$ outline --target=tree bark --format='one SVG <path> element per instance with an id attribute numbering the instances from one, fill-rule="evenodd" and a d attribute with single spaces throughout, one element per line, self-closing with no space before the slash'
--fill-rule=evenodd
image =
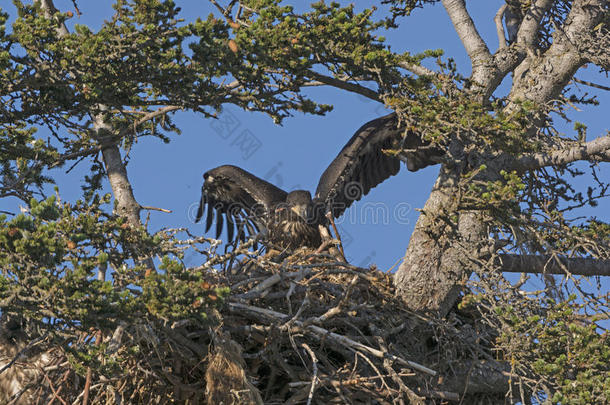
<path id="1" fill-rule="evenodd" d="M 541 105 L 557 99 L 578 68 L 588 61 L 574 44 L 587 35 L 603 18 L 606 5 L 604 0 L 579 0 L 575 1 L 564 25 L 556 29 L 552 45 L 538 57 L 534 52 L 536 34 L 545 14 L 554 3 L 549 0 L 539 0 L 534 2 L 522 21 L 516 43 L 507 48 L 501 49 L 492 57 L 475 28 L 462 0 L 444 0 L 443 3 L 471 59 L 473 70 L 472 78 L 478 86 L 470 90 L 477 101 L 483 92 L 484 97 L 491 95 L 503 77 L 511 70 L 515 70 L 513 84 L 509 96 L 508 112 L 517 107 L 518 100 L 529 100 Z M 412 310 L 445 316 L 458 298 L 460 289 L 471 275 L 475 261 L 490 254 L 484 218 L 478 213 L 458 211 L 456 202 L 461 170 L 443 165 L 433 190 L 417 222 L 403 261 L 395 275 L 396 292 Z M 549 164 L 560 164 L 580 159 L 605 158 L 610 147 L 606 138 L 581 146 L 523 157 L 521 161 L 513 159 L 514 165 L 531 170 Z M 528 258 L 524 261 L 508 258 L 508 269 L 523 269 L 522 264 L 530 263 L 540 268 L 538 259 Z M 497 167 L 488 171 L 481 180 L 489 180 L 498 175 Z M 532 130 L 535 131 L 539 118 L 532 117 Z M 456 219 L 457 226 L 447 225 L 450 218 Z"/>
<path id="2" fill-rule="evenodd" d="M 531 255 L 510 255 L 506 254 L 499 257 L 502 272 L 530 273 L 545 274 L 557 274 L 564 275 L 567 273 L 575 275 L 592 276 L 610 276 L 610 260 L 605 260 L 585 258 L 554 258 L 549 256 Z"/>
<path id="3" fill-rule="evenodd" d="M 136 201 L 119 148 L 116 144 L 111 144 L 102 149 L 102 154 L 108 179 L 115 197 L 116 203 L 115 213 L 126 218 L 130 225 L 136 227 L 142 226 L 140 215 L 140 204 Z M 99 114 L 94 117 L 94 127 L 97 132 L 98 143 L 104 144 L 108 134 L 112 134 L 112 128 L 104 121 L 103 114 Z"/>
<path id="4" fill-rule="evenodd" d="M 398 295 L 404 298 L 412 310 L 434 314 L 442 317 L 450 310 L 458 296 L 463 285 L 470 276 L 471 260 L 464 253 L 465 249 L 474 255 L 485 254 L 480 242 L 485 233 L 484 225 L 478 218 L 478 214 L 467 212 L 459 213 L 457 230 L 446 222 L 447 214 L 456 212 L 457 182 L 460 176 L 457 168 L 442 167 L 441 172 L 432 192 L 418 219 L 403 261 L 396 273 L 395 280 Z"/>

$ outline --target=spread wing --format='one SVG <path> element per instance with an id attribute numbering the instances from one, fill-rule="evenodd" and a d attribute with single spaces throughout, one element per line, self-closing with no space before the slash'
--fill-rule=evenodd
<path id="1" fill-rule="evenodd" d="M 239 238 L 244 239 L 246 230 L 250 236 L 265 226 L 265 219 L 274 206 L 281 202 L 285 201 L 287 193 L 273 185 L 236 166 L 226 165 L 209 170 L 205 173 L 201 199 L 195 222 L 199 222 L 207 208 L 205 224 L 207 233 L 215 219 L 216 223 L 216 239 L 220 236 L 225 221 L 227 228 L 228 241 L 232 243 L 237 228 Z"/>
<path id="2" fill-rule="evenodd" d="M 404 153 L 408 169 L 414 171 L 434 163 L 430 159 L 439 153 L 438 149 L 422 152 L 417 149 L 426 144 L 419 136 L 411 132 L 405 133 L 405 128 L 399 128 L 396 114 L 392 113 L 364 124 L 351 138 L 321 176 L 315 195 L 316 204 L 324 206 L 327 212 L 331 211 L 334 217 L 338 217 L 355 201 L 359 200 L 377 185 L 399 172 L 401 158 L 383 153 L 383 149 L 390 149 L 405 148 L 411 152 Z"/>

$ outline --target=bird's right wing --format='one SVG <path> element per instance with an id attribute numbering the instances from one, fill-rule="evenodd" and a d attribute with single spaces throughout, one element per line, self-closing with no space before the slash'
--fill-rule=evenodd
<path id="1" fill-rule="evenodd" d="M 206 233 L 210 229 L 215 216 L 216 224 L 216 239 L 220 236 L 225 220 L 227 225 L 228 242 L 233 242 L 236 226 L 238 231 L 238 237 L 242 239 L 246 236 L 245 233 L 251 235 L 265 226 L 265 218 L 273 207 L 286 199 L 286 192 L 271 184 L 236 166 L 225 165 L 210 170 L 205 173 L 201 199 L 196 218 L 196 222 L 200 221 L 207 207 L 205 226 Z"/>
<path id="2" fill-rule="evenodd" d="M 401 160 L 405 160 L 407 167 L 410 171 L 415 171 L 434 163 L 433 158 L 441 153 L 437 148 L 421 150 L 426 144 L 419 135 L 398 126 L 398 119 L 395 113 L 387 115 L 368 122 L 358 129 L 321 176 L 315 195 L 317 210 L 320 204 L 335 217 L 339 217 L 353 202 L 358 200 L 383 181 L 399 172 Z M 403 158 L 384 153 L 384 149 L 403 149 L 408 151 Z"/>

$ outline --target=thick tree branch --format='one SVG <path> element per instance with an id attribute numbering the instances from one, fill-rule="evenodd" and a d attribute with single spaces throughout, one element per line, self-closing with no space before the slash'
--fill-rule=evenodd
<path id="1" fill-rule="evenodd" d="M 533 47 L 537 36 L 539 25 L 543 17 L 553 4 L 555 0 L 536 0 L 530 7 L 526 13 L 520 26 L 517 35 L 517 43 L 527 47 Z"/>
<path id="2" fill-rule="evenodd" d="M 521 173 L 526 171 L 533 170 L 548 166 L 559 166 L 564 165 L 581 160 L 605 160 L 610 158 L 610 135 L 606 135 L 586 143 L 563 149 L 548 152 L 525 155 L 516 159 L 512 165 L 513 169 Z"/>
<path id="3" fill-rule="evenodd" d="M 497 52 L 492 56 L 486 45 L 478 33 L 475 26 L 466 9 L 463 1 L 443 1 L 445 7 L 451 18 L 455 28 L 469 55 L 472 63 L 472 73 L 471 78 L 474 85 L 473 89 L 478 93 L 477 100 L 486 104 L 492 94 L 507 74 L 511 72 L 525 58 L 525 52 L 523 48 L 514 44 L 509 47 L 506 46 L 505 35 L 501 18 L 505 11 L 505 7 L 501 8 L 495 18 L 500 46 Z"/>
<path id="4" fill-rule="evenodd" d="M 530 255 L 502 254 L 499 259 L 502 272 L 525 273 L 548 274 L 554 274 L 565 275 L 567 270 L 569 274 L 588 276 L 610 276 L 610 260 L 593 259 L 585 258 L 554 258 L 550 256 L 534 255 Z"/>
<path id="5" fill-rule="evenodd" d="M 53 5 L 53 0 L 41 0 L 41 6 L 45 13 L 45 17 L 48 19 L 52 18 L 54 14 L 58 12 L 57 8 Z M 61 23 L 57 31 L 60 37 L 70 34 L 64 23 Z"/>
<path id="6" fill-rule="evenodd" d="M 525 59 L 528 52 L 533 55 L 533 45 L 527 42 L 532 34 L 532 44 L 535 37 L 541 19 L 552 5 L 553 0 L 538 0 L 530 9 L 526 15 L 524 25 L 520 19 L 516 20 L 510 11 L 511 5 L 505 5 L 500 8 L 494 19 L 499 39 L 499 48 L 493 56 L 493 59 L 476 70 L 473 68 L 472 79 L 480 86 L 476 89 L 481 92 L 481 101 L 487 101 L 509 72 L 515 71 L 516 81 L 522 75 L 517 71 L 525 72 L 531 61 Z M 504 15 L 507 19 L 507 27 L 509 31 L 509 40 L 512 44 L 507 48 L 504 29 L 501 22 Z M 521 24 L 520 28 L 525 26 L 522 41 L 516 41 L 517 31 L 513 25 L 516 23 Z M 519 66 L 518 71 L 514 70 Z M 509 23 L 509 13 L 511 19 Z"/>
<path id="7" fill-rule="evenodd" d="M 607 51 L 610 49 L 610 28 L 606 23 L 583 36 L 578 44 L 579 49 L 585 59 L 601 68 L 602 71 L 606 73 L 610 71 L 610 52 Z"/>
<path id="8" fill-rule="evenodd" d="M 493 56 L 492 61 L 489 65 L 489 68 L 485 71 L 486 75 L 477 83 L 481 86 L 478 90 L 482 93 L 483 101 L 487 101 L 506 76 L 508 74 L 513 71 L 524 58 L 526 53 L 518 46 L 514 44 L 508 47 L 501 47 Z"/>
<path id="9" fill-rule="evenodd" d="M 608 7 L 607 0 L 575 0 L 571 10 L 564 25 L 563 34 L 560 30 L 558 38 L 565 34 L 566 39 L 574 45 L 578 44 L 581 40 L 585 39 L 597 24 L 601 22 Z"/>
<path id="10" fill-rule="evenodd" d="M 464 0 L 443 0 L 442 2 L 453 24 L 455 29 L 469 56 L 472 66 L 472 73 L 471 78 L 477 87 L 476 90 L 480 91 L 479 87 L 485 88 L 490 79 L 489 78 L 497 68 L 494 66 L 492 56 L 487 46 L 478 32 L 466 8 Z"/>
<path id="11" fill-rule="evenodd" d="M 140 217 L 140 206 L 135 199 L 125 166 L 122 159 L 119 148 L 116 144 L 112 144 L 102 149 L 103 158 L 106 168 L 107 175 L 117 203 L 116 208 L 116 213 L 127 218 L 129 223 L 133 226 L 141 226 Z M 112 129 L 105 121 L 101 113 L 94 117 L 94 127 L 97 132 L 97 136 L 100 143 L 106 143 L 109 136 L 112 136 Z"/>
<path id="12" fill-rule="evenodd" d="M 455 29 L 469 56 L 473 65 L 473 73 L 476 65 L 491 58 L 490 51 L 478 32 L 466 8 L 464 0 L 443 0 L 442 2 L 453 24 Z"/>
<path id="13" fill-rule="evenodd" d="M 562 90 L 572 78 L 574 74 L 586 61 L 576 46 L 579 37 L 592 30 L 601 20 L 603 16 L 603 6 L 604 0 L 576 0 L 574 3 L 563 27 L 557 29 L 553 38 L 553 43 L 545 53 L 539 58 L 533 55 L 529 56 L 527 71 L 522 74 L 515 73 L 515 81 L 509 95 L 511 102 L 507 108 L 508 113 L 519 107 L 514 102 L 518 100 L 530 100 L 541 106 L 558 97 Z M 529 38 L 524 37 L 520 42 L 528 46 Z M 541 5 L 546 6 L 545 1 L 540 1 Z M 519 33 L 524 29 L 523 24 Z M 519 71 L 526 70 L 520 67 Z M 540 16 L 537 14 L 532 18 Z"/>

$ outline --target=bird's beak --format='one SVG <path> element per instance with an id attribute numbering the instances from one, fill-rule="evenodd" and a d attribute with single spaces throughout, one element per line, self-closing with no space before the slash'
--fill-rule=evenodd
<path id="1" fill-rule="evenodd" d="M 291 210 L 299 216 L 304 219 L 307 219 L 307 206 L 305 205 L 297 205 L 291 207 Z"/>

